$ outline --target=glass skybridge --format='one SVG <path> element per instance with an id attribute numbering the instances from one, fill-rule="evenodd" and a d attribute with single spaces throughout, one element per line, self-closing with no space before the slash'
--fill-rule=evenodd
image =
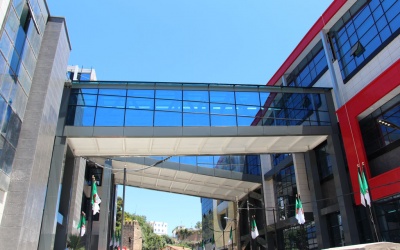
<path id="1" fill-rule="evenodd" d="M 305 152 L 321 144 L 333 130 L 332 126 L 335 116 L 330 89 L 313 88 L 274 87 L 262 85 L 212 84 L 198 83 L 128 82 L 101 81 L 80 82 L 71 81 L 67 85 L 70 91 L 64 91 L 62 108 L 67 111 L 62 118 L 65 125 L 62 133 L 75 156 L 81 156 L 98 163 L 111 160 L 116 183 L 121 184 L 123 180 L 121 169 L 127 168 L 127 185 L 144 188 L 224 200 L 235 200 L 240 199 L 261 185 L 260 154 Z M 155 161 L 166 157 L 167 161 L 152 167 Z"/>
<path id="2" fill-rule="evenodd" d="M 66 124 L 70 126 L 179 126 L 183 127 L 198 126 L 209 126 L 213 127 L 224 126 L 327 126 L 331 124 L 326 96 L 331 90 L 320 88 L 308 88 L 276 87 L 256 85 L 239 85 L 223 84 L 181 83 L 123 82 L 96 81 L 92 82 L 72 82 Z"/>

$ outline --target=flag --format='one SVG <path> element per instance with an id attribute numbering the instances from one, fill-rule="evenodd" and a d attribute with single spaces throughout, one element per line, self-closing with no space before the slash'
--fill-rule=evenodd
<path id="1" fill-rule="evenodd" d="M 232 226 L 231 226 L 229 238 L 228 244 L 233 244 L 233 235 Z"/>
<path id="2" fill-rule="evenodd" d="M 251 235 L 253 239 L 254 239 L 259 236 L 259 234 L 256 223 L 255 219 L 253 216 L 251 223 Z"/>
<path id="3" fill-rule="evenodd" d="M 361 204 L 364 206 L 366 206 L 365 201 L 365 191 L 363 181 L 361 176 L 359 164 L 358 167 L 358 178 L 360 190 L 360 196 Z"/>
<path id="4" fill-rule="evenodd" d="M 114 240 L 114 247 L 119 247 L 119 241 L 120 239 L 119 232 L 117 232 Z"/>
<path id="5" fill-rule="evenodd" d="M 205 250 L 205 243 L 203 239 L 202 244 L 202 249 Z"/>
<path id="6" fill-rule="evenodd" d="M 85 235 L 86 229 L 86 217 L 84 212 L 82 212 L 81 217 L 79 223 L 77 227 L 77 229 L 82 229 L 79 231 L 81 231 L 80 235 L 81 237 Z"/>
<path id="7" fill-rule="evenodd" d="M 97 189 L 97 183 L 94 176 L 92 176 L 92 205 L 93 215 L 99 213 L 100 208 L 99 204 L 101 203 L 101 200 L 98 194 Z"/>
<path id="8" fill-rule="evenodd" d="M 296 196 L 296 219 L 297 219 L 299 224 L 304 224 L 305 222 L 304 211 L 302 206 L 302 202 L 301 201 L 300 196 Z"/>
<path id="9" fill-rule="evenodd" d="M 358 177 L 359 181 L 361 198 L 361 202 L 364 206 L 369 205 L 367 206 L 371 206 L 371 199 L 369 193 L 369 189 L 367 180 L 365 175 L 364 168 L 364 162 L 363 164 L 363 168 L 360 169 L 358 165 Z M 365 203 L 366 200 L 366 204 Z"/>
<path id="10" fill-rule="evenodd" d="M 110 245 L 108 246 L 113 247 L 114 245 L 114 234 L 113 234 L 110 241 Z"/>
<path id="11" fill-rule="evenodd" d="M 212 236 L 212 242 L 211 240 L 212 245 L 212 249 L 215 249 L 216 245 L 215 247 L 215 243 L 214 232 Z"/>
<path id="12" fill-rule="evenodd" d="M 364 169 L 363 167 L 362 174 L 362 179 L 364 187 L 365 192 L 364 196 L 369 207 L 370 205 L 371 207 L 371 199 L 369 193 L 369 188 L 367 180 L 365 174 Z M 363 162 L 363 166 L 364 168 L 364 164 Z"/>

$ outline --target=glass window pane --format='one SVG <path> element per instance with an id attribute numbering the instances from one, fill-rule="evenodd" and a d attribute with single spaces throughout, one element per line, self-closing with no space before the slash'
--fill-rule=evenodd
<path id="1" fill-rule="evenodd" d="M 122 96 L 126 96 L 126 90 L 124 89 L 99 89 L 99 94 L 102 95 L 109 95 Z"/>
<path id="2" fill-rule="evenodd" d="M 100 107 L 96 109 L 95 126 L 123 126 L 124 124 L 124 118 L 125 114 L 124 113 L 125 109 L 105 108 L 100 108 Z"/>
<path id="3" fill-rule="evenodd" d="M 125 108 L 125 102 L 126 98 L 125 97 L 109 96 L 105 96 L 99 95 L 98 98 L 98 102 L 97 106 L 108 107 L 114 107 L 121 108 Z"/>
<path id="4" fill-rule="evenodd" d="M 156 99 L 156 105 L 155 109 L 157 110 L 170 111 L 174 111 L 181 112 L 181 109 L 182 101 L 170 100 L 164 100 Z"/>
<path id="5" fill-rule="evenodd" d="M 69 104 L 72 105 L 79 105 L 92 106 L 96 106 L 97 102 L 97 95 L 85 94 L 72 94 L 70 95 Z"/>
<path id="6" fill-rule="evenodd" d="M 127 109 L 126 112 L 125 122 L 125 126 L 153 126 L 153 116 L 154 112 L 153 111 L 141 110 L 135 110 Z"/>
<path id="7" fill-rule="evenodd" d="M 6 141 L 5 140 L 4 144 L 0 158 L 0 169 L 1 169 L 8 175 L 10 175 L 12 170 L 12 164 L 14 159 L 15 153 L 15 149 Z"/>
<path id="8" fill-rule="evenodd" d="M 184 113 L 183 116 L 183 126 L 210 126 L 210 118 L 208 114 L 192 114 Z"/>
<path id="9" fill-rule="evenodd" d="M 259 106 L 260 104 L 259 92 L 236 92 L 236 104 L 242 104 Z"/>
<path id="10" fill-rule="evenodd" d="M 208 91 L 183 91 L 183 100 L 194 101 L 208 102 L 209 100 L 209 96 Z"/>
<path id="11" fill-rule="evenodd" d="M 237 119 L 238 126 L 251 126 L 251 125 L 255 119 L 254 117 L 242 117 L 238 116 Z"/>
<path id="12" fill-rule="evenodd" d="M 211 103 L 210 106 L 210 113 L 215 114 L 225 114 L 234 115 L 236 114 L 235 107 L 234 105 L 226 104 L 219 104 Z"/>
<path id="13" fill-rule="evenodd" d="M 168 99 L 181 100 L 182 100 L 182 90 L 156 90 L 156 98 Z"/>
<path id="14" fill-rule="evenodd" d="M 141 90 L 133 89 L 129 89 L 128 92 L 128 96 L 141 97 L 154 98 L 154 90 Z"/>
<path id="15" fill-rule="evenodd" d="M 96 109 L 95 107 L 75 106 L 69 106 L 68 111 L 67 119 L 66 121 L 66 125 L 77 126 L 93 126 L 94 122 L 94 118 Z"/>
<path id="16" fill-rule="evenodd" d="M 154 110 L 154 99 L 140 98 L 136 98 L 128 97 L 127 104 L 127 108 L 139 109 L 143 109 Z"/>
<path id="17" fill-rule="evenodd" d="M 78 93 L 91 94 L 98 94 L 98 89 L 87 89 L 81 88 L 83 89 L 71 89 L 71 93 L 80 94 Z"/>
<path id="18" fill-rule="evenodd" d="M 211 126 L 236 126 L 236 116 L 227 116 L 211 115 Z"/>
<path id="19" fill-rule="evenodd" d="M 184 101 L 183 104 L 183 112 L 198 113 L 209 113 L 209 103 L 197 102 L 192 102 Z"/>
<path id="20" fill-rule="evenodd" d="M 237 114 L 239 116 L 251 116 L 253 117 L 257 115 L 260 110 L 259 106 L 236 106 Z"/>
<path id="21" fill-rule="evenodd" d="M 157 111 L 156 113 L 155 111 L 154 126 L 182 126 L 182 113 L 178 112 L 167 112 Z"/>
<path id="22" fill-rule="evenodd" d="M 233 92 L 217 91 L 210 91 L 210 102 L 219 103 L 227 103 L 234 104 L 235 102 L 234 94 Z"/>
<path id="23" fill-rule="evenodd" d="M 7 131 L 6 138 L 14 148 L 16 148 L 18 143 L 18 140 L 20 133 L 22 123 L 17 114 L 13 112 L 10 119 L 9 125 Z"/>

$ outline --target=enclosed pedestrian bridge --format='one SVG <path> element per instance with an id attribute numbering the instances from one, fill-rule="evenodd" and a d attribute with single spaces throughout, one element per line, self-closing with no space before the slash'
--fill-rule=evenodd
<path id="1" fill-rule="evenodd" d="M 61 121 L 64 125 L 60 133 L 67 138 L 67 143 L 75 156 L 81 156 L 101 165 L 109 159 L 114 170 L 117 184 L 122 184 L 123 174 L 117 169 L 128 168 L 127 184 L 132 186 L 217 199 L 232 200 L 239 199 L 261 185 L 260 154 L 305 152 L 314 148 L 324 141 L 333 131 L 331 124 L 336 124 L 333 103 L 330 89 L 313 88 L 274 87 L 262 85 L 144 82 L 119 82 L 109 81 L 77 82 L 73 81 L 66 83 L 70 90 L 64 92 L 62 110 L 67 110 L 61 117 Z"/>

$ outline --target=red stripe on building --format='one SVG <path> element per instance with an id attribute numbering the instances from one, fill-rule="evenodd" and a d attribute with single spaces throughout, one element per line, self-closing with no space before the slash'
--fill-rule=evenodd
<path id="1" fill-rule="evenodd" d="M 366 167 L 366 174 L 370 185 L 372 199 L 377 200 L 397 193 L 400 189 L 400 183 L 389 185 L 385 185 L 391 182 L 398 181 L 400 174 L 400 167 L 370 179 L 370 171 L 366 154 L 359 124 L 357 117 L 371 106 L 397 87 L 400 86 L 400 59 L 376 78 L 367 86 L 359 92 L 337 111 L 341 131 L 352 185 L 354 193 L 354 197 L 357 205 L 360 205 L 360 197 L 357 170 L 357 164 L 365 163 Z"/>

